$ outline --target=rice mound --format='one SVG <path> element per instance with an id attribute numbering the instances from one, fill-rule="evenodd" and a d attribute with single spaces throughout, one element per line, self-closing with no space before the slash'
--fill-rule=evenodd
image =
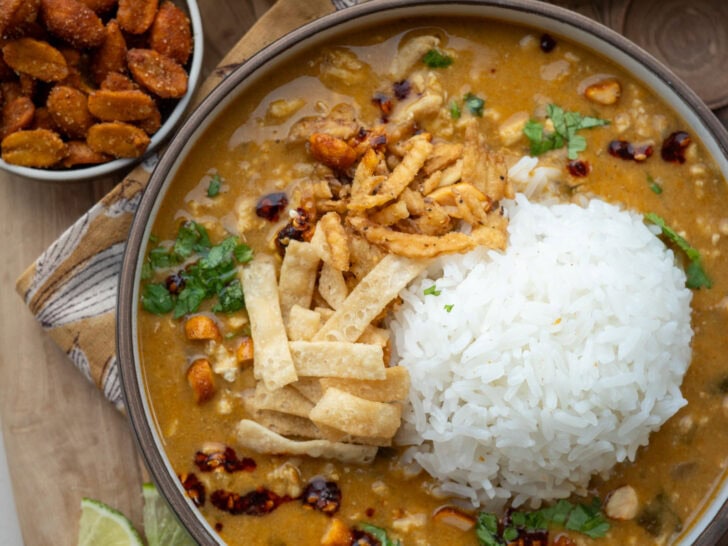
<path id="1" fill-rule="evenodd" d="M 504 253 L 482 250 L 440 258 L 401 293 L 403 303 L 390 320 L 395 362 L 409 369 L 413 385 L 398 442 L 409 446 L 402 463 L 416 463 L 441 482 L 440 491 L 467 498 L 474 504 L 493 507 L 505 504 L 539 506 L 542 501 L 584 493 L 593 474 L 607 475 L 616 462 L 634 459 L 636 452 L 665 421 L 686 404 L 679 388 L 691 358 L 690 291 L 685 286 L 685 276 L 671 253 L 639 216 L 595 199 L 584 208 L 574 204 L 540 205 L 520 196 L 505 205 L 510 217 L 508 249 Z M 439 295 L 423 293 L 434 285 Z"/>

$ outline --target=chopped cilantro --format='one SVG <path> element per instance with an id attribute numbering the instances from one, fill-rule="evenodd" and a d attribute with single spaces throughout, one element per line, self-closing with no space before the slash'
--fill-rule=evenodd
<path id="1" fill-rule="evenodd" d="M 441 51 L 437 49 L 431 49 L 422 57 L 422 62 L 430 68 L 445 68 L 449 66 L 453 63 L 452 57 Z"/>
<path id="2" fill-rule="evenodd" d="M 209 183 L 207 191 L 207 197 L 214 197 L 218 195 L 220 191 L 222 183 L 221 177 L 216 172 L 212 177 Z"/>
<path id="3" fill-rule="evenodd" d="M 249 262 L 252 258 L 252 249 L 233 235 L 213 246 L 204 227 L 192 221 L 188 221 L 181 226 L 174 244 L 170 247 L 159 246 L 152 249 L 143 267 L 142 275 L 145 280 L 152 278 L 155 270 L 170 268 L 187 260 L 192 262 L 178 273 L 184 281 L 183 287 L 179 293 L 171 293 L 165 284 L 149 284 L 145 287 L 142 302 L 144 309 L 155 314 L 164 314 L 172 310 L 175 319 L 196 311 L 205 299 L 216 297 L 218 302 L 211 309 L 216 312 L 234 312 L 244 307 L 244 298 L 241 284 L 237 277 L 236 265 Z"/>
<path id="4" fill-rule="evenodd" d="M 469 92 L 464 97 L 464 103 L 468 110 L 474 115 L 479 117 L 483 117 L 483 112 L 485 100 Z"/>
<path id="5" fill-rule="evenodd" d="M 524 133 L 530 141 L 531 155 L 539 155 L 548 151 L 561 148 L 566 145 L 568 159 L 577 159 L 577 154 L 586 149 L 586 140 L 583 136 L 575 134 L 579 130 L 608 125 L 610 121 L 588 116 L 583 116 L 577 112 L 568 112 L 554 104 L 548 104 L 547 109 L 547 117 L 551 119 L 554 127 L 554 133 L 546 133 L 541 123 L 531 120 L 524 126 Z"/>
<path id="6" fill-rule="evenodd" d="M 459 106 L 455 100 L 452 100 L 450 104 L 450 112 L 451 118 L 456 120 L 460 118 L 461 116 L 461 110 Z"/>
<path id="7" fill-rule="evenodd" d="M 678 234 L 675 230 L 668 226 L 665 220 L 655 213 L 648 213 L 644 215 L 648 221 L 660 227 L 663 235 L 672 242 L 685 253 L 690 262 L 686 269 L 687 278 L 686 285 L 690 289 L 711 288 L 713 283 L 703 268 L 701 262 L 700 252 L 695 248 L 689 244 L 687 240 Z"/>
<path id="8" fill-rule="evenodd" d="M 375 538 L 381 546 L 402 546 L 401 541 L 397 540 L 390 540 L 385 529 L 369 524 L 365 523 L 360 523 L 357 527 L 361 530 Z"/>
<path id="9" fill-rule="evenodd" d="M 499 533 L 499 522 L 497 517 L 493 514 L 482 512 L 478 514 L 475 530 L 480 546 L 500 546 L 517 540 L 522 533 L 547 532 L 550 526 L 558 526 L 587 535 L 591 538 L 603 537 L 609 529 L 610 525 L 601 511 L 601 502 L 595 497 L 590 504 L 574 504 L 566 500 L 561 500 L 549 507 L 534 511 L 526 512 L 510 512 L 510 524 Z"/>
<path id="10" fill-rule="evenodd" d="M 439 296 L 441 293 L 441 291 L 437 289 L 435 284 L 424 290 L 424 295 L 428 295 Z"/>
<path id="11" fill-rule="evenodd" d="M 662 194 L 663 190 L 662 186 L 650 175 L 648 173 L 647 177 L 647 181 L 649 185 L 650 190 L 657 195 Z"/>
<path id="12" fill-rule="evenodd" d="M 142 306 L 147 311 L 156 314 L 164 314 L 170 311 L 174 308 L 174 300 L 164 284 L 158 283 L 160 284 L 147 284 L 144 288 L 142 296 Z"/>
<path id="13" fill-rule="evenodd" d="M 444 308 L 446 311 L 446 312 L 450 313 L 454 307 L 454 304 L 446 304 L 445 303 Z"/>

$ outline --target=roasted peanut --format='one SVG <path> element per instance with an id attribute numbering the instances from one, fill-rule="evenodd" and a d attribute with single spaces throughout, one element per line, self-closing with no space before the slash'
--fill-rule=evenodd
<path id="1" fill-rule="evenodd" d="M 91 9 L 79 0 L 41 0 L 41 17 L 49 32 L 78 48 L 92 48 L 100 46 L 104 42 L 105 34 L 103 22 Z"/>
<path id="2" fill-rule="evenodd" d="M 611 492 L 607 499 L 605 507 L 605 512 L 608 517 L 612 519 L 623 520 L 629 520 L 635 518 L 639 511 L 639 502 L 637 494 L 634 488 L 628 485 L 625 485 Z"/>
<path id="3" fill-rule="evenodd" d="M 78 139 L 84 139 L 90 127 L 94 124 L 94 120 L 89 110 L 87 96 L 77 89 L 67 86 L 56 85 L 48 95 L 47 108 L 55 124 L 61 132 L 71 138 Z"/>
<path id="4" fill-rule="evenodd" d="M 340 170 L 344 170 L 351 166 L 357 159 L 357 152 L 346 141 L 329 135 L 324 133 L 313 133 L 309 139 L 310 151 L 314 158 L 324 164 L 332 168 Z"/>
<path id="5" fill-rule="evenodd" d="M 128 65 L 134 79 L 145 88 L 162 98 L 181 98 L 187 90 L 188 78 L 187 74 L 177 62 L 153 50 L 145 49 L 130 49 L 127 54 Z"/>
<path id="6" fill-rule="evenodd" d="M 89 147 L 85 142 L 72 140 L 67 143 L 67 155 L 61 162 L 61 166 L 68 168 L 72 168 L 78 166 L 98 164 L 106 162 L 112 158 L 107 155 L 96 152 Z"/>
<path id="7" fill-rule="evenodd" d="M 153 115 L 156 105 L 150 96 L 139 90 L 118 91 L 100 90 L 88 95 L 88 110 L 97 118 L 104 121 L 138 121 L 148 118 Z"/>
<path id="8" fill-rule="evenodd" d="M 185 65 L 192 51 L 192 39 L 190 21 L 182 10 L 169 1 L 165 1 L 159 8 L 150 32 L 150 47 L 161 54 L 171 58 L 181 65 Z"/>
<path id="9" fill-rule="evenodd" d="M 158 0 L 119 0 L 118 4 L 117 19 L 122 29 L 132 34 L 141 34 L 147 31 L 153 22 L 157 11 Z"/>
<path id="10" fill-rule="evenodd" d="M 93 125 L 88 131 L 87 142 L 94 151 L 121 158 L 133 158 L 140 157 L 146 150 L 150 141 L 149 137 L 142 129 L 123 122 L 106 122 Z"/>
<path id="11" fill-rule="evenodd" d="M 186 337 L 191 340 L 216 340 L 221 338 L 219 330 L 214 320 L 208 316 L 204 315 L 193 315 L 187 319 L 184 326 Z"/>
<path id="12" fill-rule="evenodd" d="M 126 57 L 127 49 L 125 39 L 117 22 L 113 20 L 106 25 L 104 41 L 94 54 L 92 60 L 90 69 L 97 84 L 101 84 L 105 78 L 110 73 L 123 73 L 126 69 Z"/>
<path id="13" fill-rule="evenodd" d="M 46 129 L 56 131 L 57 129 L 50 113 L 46 107 L 36 107 L 34 115 L 33 122 L 31 126 L 34 129 Z"/>
<path id="14" fill-rule="evenodd" d="M 153 106 L 153 110 L 151 115 L 143 120 L 139 120 L 136 124 L 142 129 L 149 135 L 153 135 L 158 131 L 161 126 L 162 121 L 161 118 L 161 113 L 154 103 Z"/>
<path id="15" fill-rule="evenodd" d="M 138 85 L 125 75 L 115 72 L 109 72 L 99 86 L 101 90 L 118 91 L 139 89 Z"/>
<path id="16" fill-rule="evenodd" d="M 32 101 L 26 97 L 21 96 L 5 102 L 2 109 L 2 124 L 0 127 L 0 138 L 3 138 L 17 131 L 27 128 L 32 124 L 35 108 Z"/>
<path id="17" fill-rule="evenodd" d="M 2 92 L 2 96 L 5 102 L 6 103 L 16 98 L 23 96 L 22 89 L 20 85 L 17 81 L 12 81 L 8 82 L 0 82 L 0 91 Z"/>
<path id="18" fill-rule="evenodd" d="M 18 28 L 36 21 L 40 4 L 40 0 L 0 0 L 0 36 L 11 34 Z"/>
<path id="19" fill-rule="evenodd" d="M 245 336 L 236 350 L 236 358 L 239 364 L 252 364 L 254 356 L 254 349 L 253 340 L 250 336 Z"/>
<path id="20" fill-rule="evenodd" d="M 7 43 L 2 49 L 5 61 L 14 71 L 25 73 L 37 79 L 48 82 L 58 81 L 67 77 L 69 73 L 67 63 L 61 52 L 46 42 L 28 38 L 21 38 Z"/>
<path id="21" fill-rule="evenodd" d="M 57 133 L 43 129 L 17 131 L 9 135 L 2 140 L 2 159 L 8 163 L 23 166 L 41 168 L 53 166 L 63 159 L 66 154 L 66 145 Z"/>
<path id="22" fill-rule="evenodd" d="M 196 359 L 190 366 L 187 372 L 187 380 L 192 390 L 195 402 L 199 404 L 208 401 L 215 393 L 214 377 L 212 367 L 210 363 L 207 359 Z"/>
<path id="23" fill-rule="evenodd" d="M 621 84 L 615 79 L 606 79 L 588 86 L 584 91 L 586 98 L 596 103 L 603 105 L 613 105 L 618 101 L 621 95 Z"/>
<path id="24" fill-rule="evenodd" d="M 37 86 L 37 81 L 33 78 L 27 74 L 23 73 L 18 75 L 18 79 L 20 86 L 21 94 L 32 99 L 35 93 Z"/>

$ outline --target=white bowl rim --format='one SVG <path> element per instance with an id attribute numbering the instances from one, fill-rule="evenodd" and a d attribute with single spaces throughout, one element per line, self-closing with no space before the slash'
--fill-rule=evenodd
<path id="1" fill-rule="evenodd" d="M 623 59 L 643 68 L 680 103 L 663 99 L 701 133 L 701 138 L 728 181 L 728 131 L 690 88 L 656 59 L 621 35 L 589 18 L 557 6 L 531 0 L 376 0 L 347 8 L 311 22 L 291 32 L 255 54 L 238 67 L 209 94 L 180 128 L 178 137 L 163 154 L 152 176 L 132 226 L 123 262 L 117 311 L 117 346 L 124 399 L 140 451 L 155 481 L 179 518 L 200 544 L 211 545 L 220 544 L 219 538 L 186 496 L 164 453 L 147 399 L 138 353 L 136 333 L 136 318 L 139 278 L 144 247 L 162 196 L 184 156 L 184 151 L 204 132 L 206 125 L 240 94 L 236 89 L 245 85 L 247 78 L 256 79 L 272 65 L 276 65 L 293 50 L 297 53 L 321 40 L 322 35 L 339 34 L 351 26 L 361 29 L 372 25 L 372 19 L 382 16 L 389 20 L 404 13 L 415 18 L 427 17 L 428 13 L 418 13 L 419 8 L 432 8 L 452 11 L 456 6 L 466 9 L 485 10 L 481 17 L 505 20 L 536 28 L 539 22 L 545 22 L 575 43 L 588 47 L 571 33 L 589 35 L 616 55 L 620 51 Z M 678 539 L 677 544 L 712 546 L 727 528 L 725 524 L 719 530 L 715 524 L 728 515 L 728 480 L 724 480 L 724 486 L 714 494 L 718 500 L 698 518 L 701 522 L 709 515 L 706 525 L 695 525 Z M 646 80 L 627 68 L 640 81 Z M 537 21 L 527 22 L 527 17 L 536 17 Z"/>
<path id="2" fill-rule="evenodd" d="M 44 181 L 65 182 L 73 182 L 97 178 L 115 172 L 130 168 L 136 164 L 144 161 L 154 155 L 161 144 L 171 137 L 191 102 L 199 82 L 204 54 L 204 35 L 202 21 L 197 0 L 180 0 L 187 5 L 192 30 L 193 50 L 189 73 L 188 86 L 187 90 L 177 103 L 168 117 L 157 132 L 152 137 L 145 153 L 140 158 L 131 158 L 115 159 L 101 164 L 85 167 L 66 169 L 43 169 L 26 167 L 10 164 L 0 158 L 0 168 L 12 174 L 27 178 Z"/>

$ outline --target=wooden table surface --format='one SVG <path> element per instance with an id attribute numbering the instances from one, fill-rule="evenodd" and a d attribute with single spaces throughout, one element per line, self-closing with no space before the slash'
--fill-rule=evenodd
<path id="1" fill-rule="evenodd" d="M 113 187 L 118 178 L 68 184 L 53 184 L 16 178 L 0 172 L 0 223 L 2 230 L 0 277 L 4 288 L 0 304 L 0 418 L 24 541 L 28 546 L 76 544 L 80 499 L 85 496 L 96 498 L 124 512 L 141 529 L 141 484 L 146 476 L 139 464 L 127 421 L 80 374 L 41 329 L 12 289 L 16 278 L 35 258 L 83 213 Z M 714 108 L 727 105 L 728 9 L 723 1 L 693 0 L 687 8 L 682 0 L 566 0 L 559 2 L 609 24 L 670 62 Z M 209 70 L 275 0 L 199 0 L 206 33 L 205 70 Z M 728 122 L 728 109 L 724 108 L 717 113 Z M 675 24 L 674 9 L 683 11 Z"/>

